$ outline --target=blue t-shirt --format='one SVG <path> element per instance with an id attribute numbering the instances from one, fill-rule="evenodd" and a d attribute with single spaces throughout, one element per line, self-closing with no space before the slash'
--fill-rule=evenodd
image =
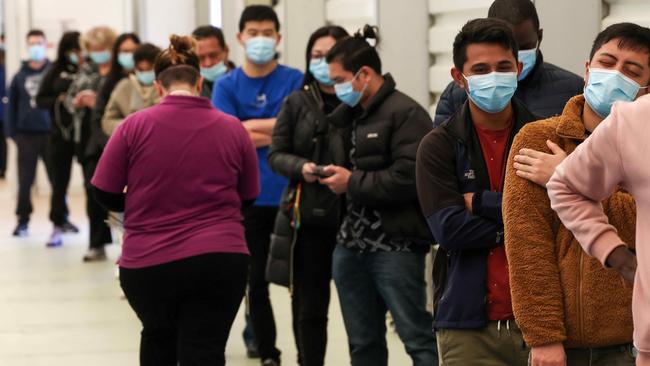
<path id="1" fill-rule="evenodd" d="M 294 91 L 299 89 L 303 80 L 303 74 L 298 70 L 279 64 L 270 74 L 264 77 L 252 78 L 247 76 L 240 67 L 234 70 L 218 80 L 215 84 L 212 96 L 212 103 L 221 111 L 234 116 L 241 120 L 275 118 L 278 114 L 285 98 Z M 268 147 L 257 149 L 261 183 L 261 193 L 254 204 L 258 206 L 278 206 L 287 181 L 284 177 L 273 173 L 267 161 Z"/>

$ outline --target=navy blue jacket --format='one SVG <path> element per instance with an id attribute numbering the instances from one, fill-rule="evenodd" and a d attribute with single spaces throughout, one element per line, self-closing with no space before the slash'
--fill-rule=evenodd
<path id="1" fill-rule="evenodd" d="M 416 165 L 416 182 L 420 204 L 430 229 L 441 249 L 438 254 L 447 255 L 446 266 L 446 283 L 434 283 L 434 292 L 443 291 L 435 312 L 435 327 L 443 329 L 452 328 L 467 328 L 472 329 L 484 327 L 487 322 L 487 311 L 485 306 L 487 257 L 490 249 L 503 244 L 503 222 L 501 210 L 502 193 L 491 191 L 487 168 L 469 110 L 467 101 L 450 119 L 427 135 L 419 146 Z M 507 146 L 510 146 L 515 135 L 526 123 L 537 120 L 520 101 L 513 99 L 513 109 L 516 122 Z M 474 192 L 473 213 L 465 208 L 463 194 Z"/>
<path id="2" fill-rule="evenodd" d="M 5 133 L 9 137 L 14 137 L 16 133 L 34 134 L 43 133 L 47 133 L 51 127 L 48 111 L 37 106 L 36 99 L 45 71 L 49 65 L 47 61 L 41 68 L 37 70 L 30 68 L 27 62 L 24 62 L 20 70 L 14 77 L 10 85 L 8 92 L 8 104 L 6 108 Z"/>
<path id="3" fill-rule="evenodd" d="M 529 111 L 542 119 L 561 114 L 568 100 L 574 96 L 583 93 L 584 85 L 584 79 L 568 71 L 549 63 L 544 62 L 541 52 L 538 52 L 537 63 L 526 78 L 520 81 L 514 97 L 522 101 Z M 467 93 L 452 81 L 443 92 L 437 105 L 434 121 L 434 126 L 439 126 L 467 101 Z"/>

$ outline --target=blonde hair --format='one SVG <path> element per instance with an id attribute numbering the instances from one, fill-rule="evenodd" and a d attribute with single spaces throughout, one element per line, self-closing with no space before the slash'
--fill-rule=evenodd
<path id="1" fill-rule="evenodd" d="M 105 26 L 98 26 L 92 28 L 85 33 L 82 38 L 82 45 L 86 50 L 92 47 L 98 47 L 111 49 L 116 41 L 117 36 L 115 32 L 109 27 Z"/>

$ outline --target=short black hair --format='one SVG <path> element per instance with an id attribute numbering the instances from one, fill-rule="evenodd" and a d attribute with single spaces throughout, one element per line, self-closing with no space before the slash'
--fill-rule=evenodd
<path id="1" fill-rule="evenodd" d="M 589 59 L 592 60 L 596 52 L 605 44 L 614 39 L 618 39 L 618 47 L 622 49 L 642 50 L 648 52 L 650 55 L 650 29 L 633 23 L 624 22 L 611 25 L 597 35 L 591 49 Z M 650 56 L 649 58 L 649 66 L 650 64 Z"/>
<path id="2" fill-rule="evenodd" d="M 239 32 L 243 31 L 247 22 L 254 21 L 274 21 L 276 30 L 279 33 L 280 27 L 279 19 L 276 12 L 272 7 L 264 5 L 250 5 L 245 8 L 241 15 L 239 23 Z"/>
<path id="3" fill-rule="evenodd" d="M 382 62 L 376 49 L 380 41 L 377 27 L 366 24 L 363 29 L 359 30 L 352 36 L 344 37 L 337 42 L 328 53 L 326 57 L 327 63 L 337 62 L 341 64 L 345 70 L 356 74 L 361 67 L 368 66 L 374 70 L 378 74 L 382 75 Z M 371 39 L 375 39 L 375 45 L 371 46 L 367 41 Z"/>
<path id="4" fill-rule="evenodd" d="M 222 48 L 226 47 L 225 38 L 223 32 L 220 28 L 210 25 L 203 25 L 205 26 L 200 26 L 195 29 L 192 33 L 192 35 L 195 39 L 200 40 L 212 37 L 216 39 L 219 43 Z"/>
<path id="5" fill-rule="evenodd" d="M 27 33 L 26 38 L 28 38 L 34 36 L 39 36 L 45 38 L 46 38 L 45 34 L 42 30 L 38 29 L 32 29 Z"/>
<path id="6" fill-rule="evenodd" d="M 540 29 L 540 22 L 534 3 L 530 0 L 495 0 L 490 7 L 488 11 L 488 18 L 494 18 L 503 20 L 512 25 L 518 25 L 528 20 L 531 20 L 536 31 Z"/>
<path id="7" fill-rule="evenodd" d="M 317 40 L 324 37 L 331 37 L 337 41 L 345 37 L 349 36 L 348 32 L 343 28 L 339 26 L 333 25 L 328 25 L 320 28 L 315 31 L 310 37 L 307 44 L 306 53 L 306 68 L 303 81 L 303 86 L 313 83 L 315 79 L 309 70 L 309 64 L 310 66 L 312 48 Z"/>
<path id="8" fill-rule="evenodd" d="M 456 35 L 453 46 L 453 56 L 454 66 L 459 70 L 463 70 L 463 66 L 467 61 L 467 47 L 472 44 L 485 43 L 497 44 L 502 46 L 513 53 L 515 60 L 518 60 L 518 46 L 516 42 L 510 25 L 503 20 L 490 18 L 478 18 L 470 21 L 464 25 L 460 32 Z"/>
<path id="9" fill-rule="evenodd" d="M 150 43 L 145 43 L 138 46 L 134 52 L 133 56 L 135 64 L 136 64 L 142 61 L 150 62 L 152 64 L 155 62 L 156 58 L 161 51 L 160 48 Z"/>

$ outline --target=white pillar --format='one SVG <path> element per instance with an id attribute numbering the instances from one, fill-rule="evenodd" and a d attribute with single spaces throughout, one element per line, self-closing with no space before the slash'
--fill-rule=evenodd
<path id="1" fill-rule="evenodd" d="M 540 25 L 544 33 L 540 48 L 546 61 L 571 71 L 583 77 L 585 70 L 585 63 L 588 59 L 591 47 L 596 36 L 601 29 L 601 23 L 603 8 L 601 1 L 587 0 L 573 0 L 569 1 L 559 0 L 537 0 L 535 3 L 540 20 Z"/>
<path id="2" fill-rule="evenodd" d="M 410 96 L 427 109 L 429 102 L 428 70 L 429 58 L 427 47 L 428 11 L 428 5 L 426 0 L 411 0 L 408 7 L 402 1 L 386 0 L 378 0 L 378 14 L 379 32 L 382 39 L 379 49 L 385 71 L 391 73 L 396 81 L 398 89 Z"/>

